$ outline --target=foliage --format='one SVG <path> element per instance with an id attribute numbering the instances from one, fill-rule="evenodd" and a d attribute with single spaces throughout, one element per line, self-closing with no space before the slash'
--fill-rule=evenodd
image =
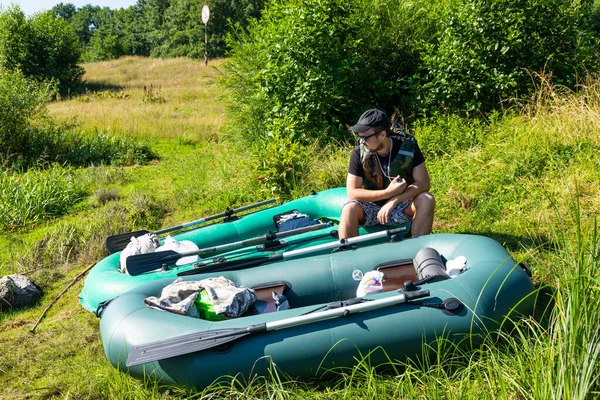
<path id="1" fill-rule="evenodd" d="M 31 171 L 22 175 L 13 175 L 4 171 L 0 175 L 0 230 L 16 228 L 43 220 L 60 216 L 68 212 L 72 206 L 83 198 L 84 191 L 79 185 L 72 172 L 56 167 L 46 171 Z"/>
<path id="2" fill-rule="evenodd" d="M 139 164 L 144 164 L 157 157 L 145 143 L 129 138 L 124 138 L 100 132 L 91 135 L 59 127 L 53 126 L 49 123 L 45 126 L 39 127 L 30 131 L 27 139 L 25 148 L 21 154 L 10 161 L 11 168 L 18 170 L 25 170 L 34 166 L 42 166 L 54 163 L 79 167 L 101 164 L 127 166 Z"/>
<path id="3" fill-rule="evenodd" d="M 428 13 L 422 12 L 419 4 L 411 19 L 405 18 L 402 25 L 392 26 L 391 19 L 395 19 L 396 6 L 400 14 L 412 7 L 400 1 L 378 2 L 377 7 L 367 7 L 367 1 L 315 0 L 292 0 L 269 3 L 260 22 L 251 23 L 247 33 L 240 29 L 230 38 L 232 60 L 226 67 L 228 72 L 223 81 L 230 94 L 230 111 L 235 122 L 236 136 L 240 134 L 250 137 L 284 134 L 303 141 L 320 138 L 325 134 L 339 138 L 347 137 L 344 127 L 365 109 L 376 105 L 391 112 L 407 93 L 403 88 L 403 79 L 415 71 L 416 51 L 415 38 L 426 32 Z"/>
<path id="4" fill-rule="evenodd" d="M 44 118 L 50 91 L 49 86 L 37 84 L 26 78 L 19 70 L 13 71 L 0 70 L 0 149 L 0 165 L 18 170 L 25 170 L 33 166 L 40 166 L 55 162 L 76 166 L 84 166 L 100 163 L 115 165 L 125 165 L 142 164 L 157 157 L 146 144 L 127 138 L 121 138 L 99 132 L 89 135 L 71 131 L 64 126 L 60 126 L 50 118 Z"/>
<path id="5" fill-rule="evenodd" d="M 77 65 L 80 55 L 80 50 L 77 39 L 68 23 L 47 13 L 38 13 L 29 18 L 16 6 L 11 6 L 0 13 L 0 67 L 11 70 L 20 69 L 27 76 L 40 81 L 55 81 L 61 93 L 65 94 L 79 85 L 84 71 Z"/>
<path id="6" fill-rule="evenodd" d="M 254 152 L 256 156 L 258 179 L 270 193 L 284 199 L 291 199 L 291 195 L 301 181 L 303 181 L 308 172 L 310 157 L 313 152 L 309 146 L 302 145 L 288 136 L 283 136 L 277 135 L 264 142 L 259 140 L 256 145 Z"/>
<path id="7" fill-rule="evenodd" d="M 483 123 L 479 120 L 468 120 L 452 114 L 448 115 L 443 114 L 439 114 L 428 118 L 423 118 L 415 122 L 413 130 L 418 133 L 419 146 L 424 154 L 426 158 L 455 154 L 466 151 L 482 143 L 485 135 Z"/>
<path id="8" fill-rule="evenodd" d="M 569 0 L 462 0 L 449 8 L 442 22 L 444 35 L 440 35 L 437 43 L 427 45 L 421 68 L 424 75 L 416 86 L 417 96 L 420 106 L 426 109 L 441 107 L 446 110 L 467 112 L 488 111 L 498 106 L 501 101 L 525 97 L 532 91 L 531 73 L 543 72 L 551 75 L 556 83 L 574 87 L 587 71 L 597 70 L 596 48 L 593 37 L 586 29 L 587 16 L 590 12 L 590 2 L 576 2 Z"/>
<path id="9" fill-rule="evenodd" d="M 49 86 L 38 85 L 27 78 L 19 70 L 11 71 L 0 69 L 0 163 L 4 163 L 8 158 L 25 150 L 30 121 L 44 112 L 46 104 L 49 98 L 50 90 Z"/>

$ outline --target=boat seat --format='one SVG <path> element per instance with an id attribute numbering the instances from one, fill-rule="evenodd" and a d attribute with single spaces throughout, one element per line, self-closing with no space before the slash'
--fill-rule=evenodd
<path id="1" fill-rule="evenodd" d="M 277 306 L 271 292 L 275 291 L 280 294 L 283 294 L 291 288 L 291 284 L 286 281 L 273 281 L 255 285 L 251 287 L 255 292 L 257 299 L 253 306 L 249 308 L 247 315 L 252 315 L 269 313 L 277 311 Z"/>
<path id="2" fill-rule="evenodd" d="M 401 259 L 380 264 L 374 267 L 373 270 L 378 270 L 384 274 L 383 281 L 383 291 L 386 292 L 400 289 L 404 287 L 404 283 L 408 280 L 414 281 L 418 280 L 412 259 Z"/>

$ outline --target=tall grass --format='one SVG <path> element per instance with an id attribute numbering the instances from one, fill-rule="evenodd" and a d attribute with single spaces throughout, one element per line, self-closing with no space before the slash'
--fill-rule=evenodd
<path id="1" fill-rule="evenodd" d="M 46 171 L 30 171 L 22 175 L 12 174 L 6 171 L 0 172 L 0 229 L 13 229 L 65 214 L 78 202 L 83 198 L 85 191 L 78 183 L 72 171 L 58 167 L 54 167 Z"/>

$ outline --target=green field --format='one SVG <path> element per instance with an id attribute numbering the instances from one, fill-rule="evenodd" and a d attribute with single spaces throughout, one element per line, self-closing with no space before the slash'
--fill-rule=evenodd
<path id="1" fill-rule="evenodd" d="M 182 58 L 167 60 L 129 57 L 85 65 L 86 94 L 49 104 L 48 110 L 59 128 L 90 138 L 126 139 L 150 148 L 154 156 L 145 163 L 127 159 L 117 165 L 100 163 L 84 167 L 44 166 L 25 172 L 3 171 L 0 177 L 0 216 L 9 221 L 0 227 L 0 276 L 25 272 L 45 293 L 38 305 L 0 313 L 0 397 L 8 399 L 29 398 L 268 398 L 329 399 L 430 398 L 550 399 L 593 398 L 599 396 L 600 316 L 600 236 L 597 231 L 597 216 L 600 211 L 600 82 L 589 82 L 576 94 L 544 85 L 526 105 L 480 120 L 445 115 L 419 121 L 408 129 L 415 134 L 424 151 L 437 204 L 434 232 L 480 233 L 502 242 L 516 259 L 530 264 L 540 294 L 535 316 L 501 339 L 492 336 L 481 350 L 457 354 L 443 351 L 434 363 L 399 365 L 395 373 L 377 374 L 364 359 L 356 368 L 327 380 L 297 381 L 279 376 L 267 382 L 238 383 L 197 393 L 157 386 L 154 382 L 140 382 L 112 368 L 104 357 L 96 318 L 77 303 L 83 279 L 70 288 L 52 307 L 33 335 L 29 330 L 48 305 L 84 269 L 107 255 L 103 242 L 108 235 L 143 228 L 156 230 L 276 196 L 283 201 L 319 190 L 344 185 L 349 144 L 313 145 L 311 157 L 300 164 L 286 164 L 285 157 L 273 151 L 287 185 L 284 191 L 267 182 L 264 163 L 236 146 L 234 134 L 222 134 L 229 121 L 221 87 L 216 84 L 223 61 L 211 61 L 211 65 Z M 26 205 L 52 198 L 56 207 L 40 210 Z M 23 194 L 14 188 L 30 188 Z"/>

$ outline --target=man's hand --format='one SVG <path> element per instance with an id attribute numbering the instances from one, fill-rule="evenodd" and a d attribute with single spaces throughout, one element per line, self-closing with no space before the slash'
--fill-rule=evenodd
<path id="1" fill-rule="evenodd" d="M 386 190 L 387 190 L 390 198 L 398 195 L 402 193 L 406 190 L 407 186 L 407 184 L 406 180 L 405 180 L 399 176 L 396 176 L 398 177 L 394 178 Z"/>
<path id="2" fill-rule="evenodd" d="M 394 208 L 396 207 L 397 203 L 393 201 L 389 201 L 384 205 L 382 206 L 377 215 L 377 219 L 379 223 L 383 225 L 387 223 L 389 219 L 389 216 Z"/>

